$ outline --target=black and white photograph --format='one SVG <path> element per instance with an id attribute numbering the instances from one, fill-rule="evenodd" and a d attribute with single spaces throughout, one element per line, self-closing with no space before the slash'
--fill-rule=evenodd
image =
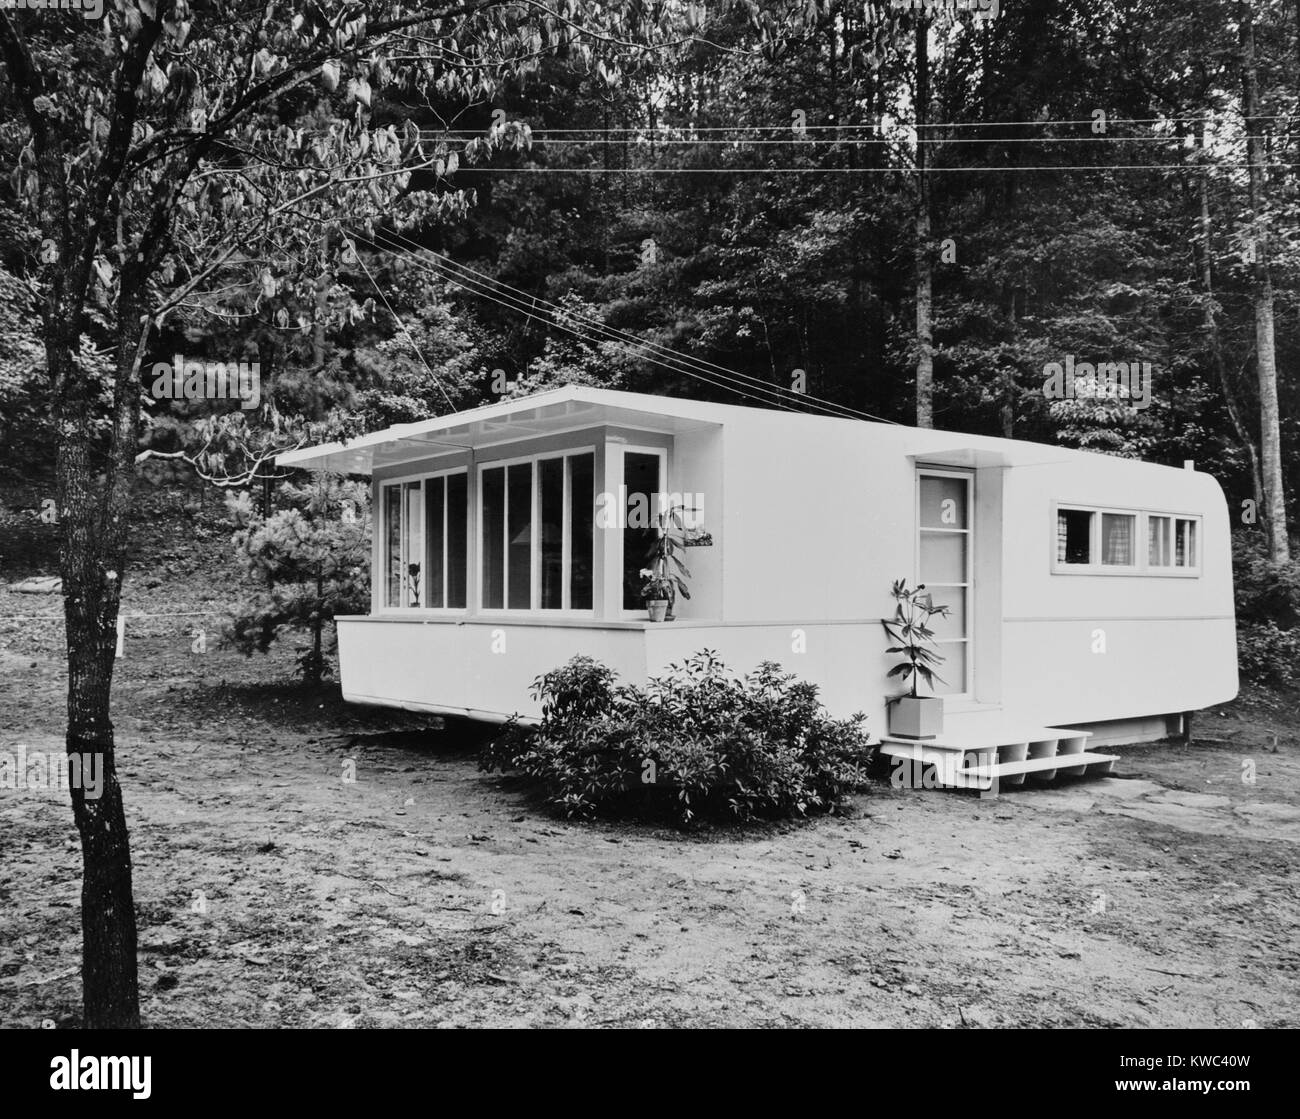
<path id="1" fill-rule="evenodd" d="M 157 1098 L 150 1077 L 197 1080 L 211 1055 L 165 1047 L 175 1035 L 237 1032 L 485 1029 L 966 1031 L 985 1062 L 1015 1044 L 1049 1085 L 1066 1051 L 1088 1066 L 1096 1098 L 1250 1094 L 1272 1031 L 1300 1020 L 1300 0 L 0 0 L 0 1028 L 45 1032 L 32 1090 Z"/>

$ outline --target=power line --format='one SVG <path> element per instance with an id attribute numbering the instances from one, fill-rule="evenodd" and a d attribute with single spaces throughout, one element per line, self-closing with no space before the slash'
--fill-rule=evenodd
<path id="1" fill-rule="evenodd" d="M 919 174 L 1010 173 L 1108 171 L 1187 171 L 1191 165 L 1187 163 L 1169 164 L 1112 164 L 1001 166 L 905 167 L 721 167 L 717 168 L 537 167 L 461 167 L 460 171 L 472 174 L 638 174 L 645 175 L 690 174 Z M 1300 165 L 1295 163 L 1239 164 L 1216 163 L 1212 165 L 1216 171 L 1247 170 L 1253 166 L 1262 170 L 1294 169 Z"/>
<path id="2" fill-rule="evenodd" d="M 788 407 L 790 401 L 813 407 L 841 418 L 867 419 L 892 424 L 896 422 L 829 401 L 770 384 L 691 356 L 682 354 L 584 316 L 574 314 L 547 300 L 530 295 L 458 262 L 433 254 L 433 261 L 421 256 L 411 256 L 416 266 L 462 288 L 472 295 L 486 299 L 544 325 L 561 329 L 588 343 L 606 342 L 647 352 L 636 355 L 673 373 L 686 375 L 768 406 Z M 385 229 L 381 236 L 428 252 L 401 235 Z M 595 337 L 571 326 L 569 322 L 584 323 L 601 334 Z M 743 391 L 737 384 L 768 394 L 775 399 L 761 399 Z M 478 288 L 503 288 L 504 299 Z M 552 309 L 548 315 L 538 315 L 535 309 L 539 307 Z M 380 251 L 395 252 L 372 240 Z M 658 353 L 666 355 L 674 364 L 659 358 Z"/>
<path id="3" fill-rule="evenodd" d="M 769 398 L 755 396 L 737 386 L 748 383 L 739 379 L 740 375 L 729 376 L 705 374 L 689 369 L 680 355 L 674 355 L 674 360 L 682 361 L 683 365 L 674 365 L 656 356 L 648 343 L 630 343 L 616 337 L 605 335 L 593 336 L 576 327 L 547 315 L 543 315 L 475 288 L 461 275 L 432 266 L 424 270 L 478 298 L 484 299 L 548 327 L 561 330 L 588 344 L 607 343 L 619 346 L 654 365 L 678 375 L 685 375 L 704 382 L 714 388 L 732 392 L 765 407 L 775 407 L 792 412 L 792 407 L 780 394 L 782 390 L 759 383 L 747 386 L 757 391 L 769 394 Z M 819 408 L 839 418 L 855 418 L 814 403 L 813 408 Z M 650 351 L 646 353 L 634 353 L 638 349 Z"/>
<path id="4" fill-rule="evenodd" d="M 421 257 L 415 258 L 433 267 L 445 269 L 440 275 L 460 278 L 460 274 L 450 270 L 459 269 L 479 279 L 470 281 L 503 289 L 517 302 L 526 301 L 535 307 L 539 303 L 552 309 L 557 316 L 583 323 L 604 333 L 598 340 L 615 342 L 661 353 L 678 362 L 689 362 L 713 376 L 747 383 L 756 390 L 773 394 L 786 393 L 801 403 L 812 403 L 827 410 L 836 409 L 847 418 L 861 418 L 890 423 L 896 422 L 862 412 L 839 403 L 770 384 L 750 375 L 738 373 L 702 359 L 680 353 L 589 317 L 573 314 L 559 305 L 523 291 L 449 258 L 434 254 L 434 262 Z M 426 251 L 404 236 L 385 230 L 384 235 L 403 242 L 413 250 Z M 550 318 L 540 318 L 517 305 L 514 309 L 524 311 L 540 321 L 551 323 Z M 657 363 L 678 372 L 685 371 L 652 358 Z"/>
<path id="5" fill-rule="evenodd" d="M 825 125 L 806 124 L 801 126 L 805 131 L 879 130 L 885 127 L 944 129 L 1020 127 L 1041 127 L 1059 125 L 1095 125 L 1100 118 L 1063 119 L 1050 118 L 1031 120 L 962 122 L 929 122 L 919 125 L 901 120 L 894 121 L 889 125 L 874 123 L 829 124 Z M 566 135 L 582 133 L 604 134 L 678 132 L 703 133 L 720 133 L 763 130 L 788 132 L 793 126 L 790 120 L 776 124 L 764 125 L 703 126 L 687 125 L 626 126 L 530 129 L 532 135 Z M 1191 115 L 1143 118 L 1105 118 L 1105 126 L 1190 123 L 1220 124 L 1225 122 L 1225 114 L 1207 117 L 1203 112 Z M 461 135 L 481 137 L 486 133 L 470 129 L 445 130 L 420 129 L 422 135 Z M 1257 121 L 1296 120 L 1300 113 L 1256 115 L 1248 119 Z"/>
<path id="6" fill-rule="evenodd" d="M 447 403 L 454 413 L 455 407 L 437 375 L 423 355 L 410 332 L 403 321 L 392 308 L 382 290 L 374 279 L 365 264 L 358 254 L 357 261 L 374 287 L 376 292 L 392 316 L 406 335 L 412 347 L 434 380 Z"/>
<path id="7" fill-rule="evenodd" d="M 1191 133 L 1165 136 L 1121 136 L 1101 135 L 1066 137 L 993 137 L 926 139 L 929 146 L 969 144 L 973 145 L 1103 143 L 1138 143 L 1185 144 L 1195 138 Z M 709 147 L 744 144 L 809 146 L 890 145 L 899 143 L 905 138 L 896 136 L 873 138 L 852 137 L 831 139 L 813 138 L 691 138 L 650 140 L 640 136 L 637 141 L 664 147 L 696 146 Z M 595 137 L 587 139 L 550 139 L 534 134 L 532 138 L 538 145 L 549 147 L 606 145 L 624 147 L 630 141 L 614 137 Z M 1243 144 L 1249 138 L 1244 135 L 1214 142 L 1220 144 Z M 1287 141 L 1295 139 L 1295 134 L 1272 134 L 1272 140 Z"/>

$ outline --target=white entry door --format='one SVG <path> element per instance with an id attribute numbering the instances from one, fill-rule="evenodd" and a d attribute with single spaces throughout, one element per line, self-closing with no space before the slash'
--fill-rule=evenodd
<path id="1" fill-rule="evenodd" d="M 971 472 L 919 467 L 917 483 L 917 519 L 918 531 L 916 583 L 926 585 L 935 603 L 949 606 L 948 618 L 935 617 L 931 624 L 939 652 L 945 659 L 935 670 L 943 682 L 935 681 L 935 694 L 954 696 L 970 696 L 973 682 L 972 614 L 974 601 L 973 571 L 973 476 Z"/>

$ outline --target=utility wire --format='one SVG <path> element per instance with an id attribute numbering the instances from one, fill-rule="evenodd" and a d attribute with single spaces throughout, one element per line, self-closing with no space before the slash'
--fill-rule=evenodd
<path id="1" fill-rule="evenodd" d="M 437 385 L 452 412 L 456 412 L 456 408 L 441 381 L 424 356 L 404 322 L 393 309 L 383 291 L 379 286 L 358 253 L 357 261 L 386 307 L 406 335 L 411 345 Z"/>
<path id="2" fill-rule="evenodd" d="M 647 168 L 557 167 L 461 167 L 460 171 L 475 174 L 638 174 L 642 175 L 703 174 L 723 175 L 730 174 L 933 174 L 1058 172 L 1111 171 L 1187 171 L 1192 165 L 1188 163 L 1169 164 L 1113 164 L 1002 166 L 962 166 L 940 167 L 928 166 L 922 170 L 914 167 L 789 167 Z M 1267 163 L 1252 165 L 1261 170 L 1295 169 L 1300 163 Z M 1213 163 L 1214 170 L 1248 170 L 1253 166 L 1249 163 L 1235 164 Z"/>
<path id="3" fill-rule="evenodd" d="M 454 274 L 416 264 L 416 266 L 475 297 L 483 299 L 520 314 L 550 329 L 558 329 L 586 343 L 609 342 L 630 351 L 634 348 L 613 338 L 601 337 L 595 338 L 577 328 L 548 315 L 542 315 L 474 288 L 463 278 L 456 278 Z M 649 354 L 637 354 L 649 363 L 679 375 L 684 374 L 706 383 L 714 388 L 735 393 L 766 407 L 774 406 L 789 411 L 794 410 L 770 388 L 763 390 L 772 393 L 772 399 L 755 396 L 730 383 L 672 365 Z M 375 245 L 379 250 L 394 253 L 380 246 Z"/>
<path id="4" fill-rule="evenodd" d="M 805 131 L 879 130 L 884 127 L 943 129 L 1019 127 L 1040 127 L 1056 125 L 1094 125 L 1100 121 L 1096 118 L 1070 119 L 1051 119 L 1023 121 L 933 122 L 917 125 L 898 118 L 887 125 L 874 123 L 803 125 Z M 691 125 L 626 126 L 570 128 L 548 128 L 533 130 L 532 135 L 567 135 L 583 133 L 605 134 L 673 132 L 714 133 L 765 130 L 786 132 L 794 126 L 789 121 L 768 125 L 699 126 Z M 1150 124 L 1199 123 L 1221 124 L 1226 122 L 1228 114 L 1206 117 L 1203 112 L 1194 115 L 1144 118 L 1106 118 L 1105 126 Z M 447 130 L 420 129 L 422 135 L 459 135 L 483 136 L 485 132 L 468 129 Z M 1255 115 L 1249 119 L 1258 121 L 1294 120 L 1299 114 Z"/>
<path id="5" fill-rule="evenodd" d="M 647 352 L 634 354 L 675 374 L 688 376 L 770 407 L 773 403 L 788 410 L 791 401 L 818 408 L 839 418 L 867 419 L 892 424 L 896 422 L 802 393 L 782 388 L 690 356 L 681 354 L 586 317 L 574 314 L 547 300 L 530 295 L 466 266 L 436 255 L 434 260 L 412 254 L 409 248 L 401 251 L 418 267 L 474 295 L 516 312 L 549 328 L 558 328 L 588 343 L 609 342 L 627 350 Z M 385 230 L 381 236 L 422 248 L 400 235 Z M 738 384 L 769 395 L 774 399 L 762 399 L 742 390 Z M 394 255 L 396 251 L 371 239 L 376 248 Z M 588 324 L 589 332 L 570 326 L 570 322 Z M 492 291 L 492 286 L 504 290 L 500 299 Z M 537 314 L 537 307 L 552 309 L 548 314 Z M 659 357 L 660 352 L 677 365 Z M 601 332 L 593 338 L 589 330 Z M 464 274 L 452 269 L 465 269 Z"/>
<path id="6" fill-rule="evenodd" d="M 718 138 L 649 139 L 643 136 L 634 141 L 612 137 L 595 137 L 588 139 L 551 139 L 535 135 L 531 137 L 536 146 L 555 147 L 608 145 L 622 148 L 632 143 L 661 147 L 747 145 L 839 146 L 892 145 L 902 142 L 905 137 L 895 136 L 872 138 L 855 137 L 823 138 Z M 1196 138 L 1192 133 L 1164 136 L 1122 136 L 1102 135 L 1067 137 L 995 137 L 926 139 L 925 143 L 933 148 L 943 145 L 1063 144 L 1078 143 L 1138 143 L 1186 144 Z M 1244 135 L 1215 142 L 1221 144 L 1243 144 L 1249 138 Z M 1295 140 L 1295 134 L 1274 134 L 1269 138 L 1280 141 Z"/>
<path id="7" fill-rule="evenodd" d="M 444 277 L 465 278 L 451 269 L 459 269 L 471 276 L 470 282 L 491 288 L 504 289 L 507 298 L 536 307 L 539 303 L 550 309 L 556 317 L 587 324 L 589 328 L 604 332 L 597 338 L 586 341 L 610 341 L 660 353 L 679 363 L 689 363 L 715 377 L 731 378 L 757 390 L 773 394 L 786 393 L 794 400 L 804 404 L 811 402 L 827 410 L 836 409 L 843 418 L 863 418 L 879 422 L 896 423 L 831 401 L 770 384 L 750 375 L 738 373 L 702 359 L 680 353 L 589 317 L 573 314 L 557 304 L 532 295 L 486 274 L 439 254 L 433 254 L 433 261 L 418 256 L 414 258 L 434 268 L 444 269 L 438 273 Z M 404 236 L 385 229 L 382 234 L 391 240 L 403 242 L 410 252 L 430 252 Z M 676 372 L 683 372 L 679 368 L 665 365 L 664 361 L 655 361 Z M 551 318 L 540 318 L 542 322 L 551 323 Z M 522 307 L 512 306 L 517 310 L 526 310 Z"/>

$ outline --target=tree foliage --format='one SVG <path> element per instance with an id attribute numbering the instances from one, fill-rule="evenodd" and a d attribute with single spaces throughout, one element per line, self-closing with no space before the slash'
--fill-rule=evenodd
<path id="1" fill-rule="evenodd" d="M 243 654 L 266 653 L 275 642 L 294 632 L 305 632 L 311 643 L 299 649 L 297 663 L 307 685 L 318 685 L 329 672 L 330 624 L 338 614 L 366 613 L 369 606 L 370 511 L 367 487 L 323 474 L 302 488 L 285 483 L 278 489 L 282 507 L 268 517 L 260 515 L 246 491 L 227 496 L 227 507 L 239 527 L 232 538 L 235 557 L 248 583 L 248 594 L 234 606 L 224 634 Z"/>

